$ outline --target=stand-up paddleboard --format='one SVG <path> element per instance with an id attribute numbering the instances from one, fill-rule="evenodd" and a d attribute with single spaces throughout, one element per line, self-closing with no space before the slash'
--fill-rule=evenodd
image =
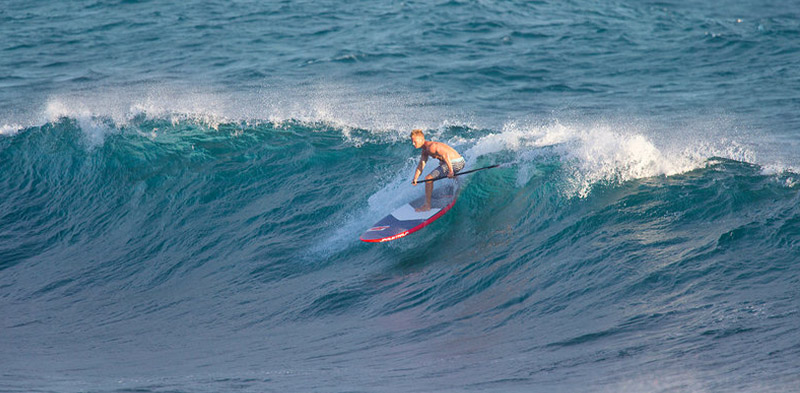
<path id="1" fill-rule="evenodd" d="M 424 212 L 416 212 L 415 209 L 423 205 L 425 201 L 424 195 L 400 207 L 379 221 L 372 227 L 363 233 L 360 238 L 363 242 L 382 242 L 394 240 L 415 232 L 428 225 L 442 216 L 453 207 L 456 201 L 459 188 L 458 180 L 435 185 L 431 200 L 431 209 Z"/>

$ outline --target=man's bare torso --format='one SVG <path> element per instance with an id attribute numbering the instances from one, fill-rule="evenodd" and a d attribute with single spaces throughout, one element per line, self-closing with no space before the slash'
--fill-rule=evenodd
<path id="1" fill-rule="evenodd" d="M 449 146 L 445 144 L 440 142 L 426 141 L 423 147 L 422 151 L 423 159 L 427 159 L 427 157 L 431 157 L 440 161 L 441 164 L 446 164 L 446 159 L 454 160 L 461 157 L 459 153 L 455 150 Z"/>

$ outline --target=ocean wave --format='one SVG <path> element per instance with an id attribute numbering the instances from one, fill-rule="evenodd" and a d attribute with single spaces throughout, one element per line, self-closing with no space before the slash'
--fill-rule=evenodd
<path id="1" fill-rule="evenodd" d="M 641 126 L 624 123 L 592 122 L 588 123 L 565 123 L 556 121 L 543 125 L 521 125 L 517 123 L 507 123 L 502 131 L 489 133 L 476 139 L 466 152 L 468 157 L 479 157 L 500 152 L 512 152 L 515 162 L 532 164 L 546 157 L 555 157 L 569 168 L 569 184 L 564 190 L 565 194 L 586 197 L 595 184 L 620 184 L 631 180 L 659 176 L 670 176 L 686 172 L 706 166 L 711 158 L 718 157 L 745 162 L 755 162 L 752 148 L 744 144 L 724 139 L 713 141 L 702 137 L 669 139 L 660 144 L 650 137 L 651 131 Z"/>
<path id="2" fill-rule="evenodd" d="M 364 244 L 357 237 L 392 207 L 418 195 L 423 189 L 409 185 L 418 154 L 406 140 L 380 137 L 358 145 L 341 128 L 297 121 L 251 125 L 221 122 L 217 128 L 167 117 L 133 120 L 123 127 L 89 116 L 85 120 L 70 117 L 0 139 L 0 215 L 0 287 L 9 301 L 9 334 L 24 336 L 56 318 L 83 340 L 121 340 L 107 332 L 160 327 L 181 335 L 205 329 L 219 335 L 249 337 L 280 329 L 306 329 L 351 321 L 383 327 L 363 345 L 447 345 L 443 340 L 471 330 L 490 337 L 508 336 L 541 323 L 565 328 L 547 330 L 528 343 L 526 350 L 550 355 L 543 368 L 565 371 L 560 362 L 583 362 L 572 353 L 631 339 L 620 358 L 653 349 L 676 334 L 689 335 L 694 342 L 676 344 L 682 352 L 740 337 L 796 319 L 796 314 L 782 306 L 751 314 L 738 296 L 727 297 L 736 320 L 720 320 L 710 307 L 731 288 L 753 294 L 765 285 L 785 285 L 797 277 L 794 261 L 800 233 L 796 174 L 784 172 L 765 174 L 760 166 L 720 157 L 694 160 L 654 141 L 640 128 L 553 124 L 536 127 L 508 126 L 500 131 L 452 126 L 430 133 L 459 147 L 472 167 L 508 160 L 517 164 L 464 176 L 460 199 L 449 214 L 418 233 L 385 245 Z M 86 139 L 93 131 L 104 135 L 102 143 L 87 148 Z M 303 353 L 325 344 L 296 340 Z M 354 130 L 355 136 L 375 136 L 370 130 Z M 575 322 L 574 315 L 584 316 L 598 323 Z M 159 337 L 158 345 L 167 345 L 174 336 Z M 18 304 L 43 305 L 33 312 Z M 694 148 L 698 157 L 712 152 Z"/>
<path id="3" fill-rule="evenodd" d="M 315 81 L 293 86 L 270 86 L 233 92 L 222 89 L 168 85 L 97 89 L 86 92 L 72 92 L 51 95 L 43 103 L 31 105 L 25 113 L 0 114 L 5 123 L 0 134 L 12 134 L 26 128 L 38 127 L 65 118 L 93 121 L 109 122 L 119 128 L 123 128 L 142 119 L 159 119 L 173 122 L 194 122 L 215 129 L 226 123 L 242 123 L 246 124 L 296 122 L 311 124 L 323 124 L 340 129 L 346 135 L 353 129 L 365 129 L 386 139 L 395 140 L 404 137 L 411 128 L 439 128 L 451 125 L 457 117 L 435 104 L 435 97 L 426 97 L 401 91 L 371 92 L 341 83 Z"/>

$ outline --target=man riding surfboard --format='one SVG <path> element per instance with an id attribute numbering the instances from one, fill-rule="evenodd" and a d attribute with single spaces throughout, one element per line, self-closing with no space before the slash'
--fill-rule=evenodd
<path id="1" fill-rule="evenodd" d="M 418 129 L 413 129 L 410 135 L 414 147 L 422 149 L 420 161 L 416 169 L 412 184 L 415 185 L 425 166 L 428 158 L 432 157 L 439 160 L 440 165 L 424 178 L 427 180 L 437 178 L 445 174 L 450 178 L 452 178 L 465 167 L 465 160 L 456 150 L 444 143 L 440 142 L 426 141 L 422 130 Z M 433 188 L 433 182 L 427 182 L 426 187 L 425 204 L 414 210 L 419 212 L 431 210 L 431 199 Z"/>

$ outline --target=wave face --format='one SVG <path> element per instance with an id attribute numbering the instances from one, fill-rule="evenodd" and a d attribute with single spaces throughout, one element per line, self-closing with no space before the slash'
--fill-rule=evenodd
<path id="1" fill-rule="evenodd" d="M 74 1 L 70 3 L 10 0 L 0 15 L 0 244 L 0 390 L 14 392 L 464 392 L 792 392 L 800 385 L 800 206 L 799 17 L 782 2 L 691 4 L 684 2 L 383 2 Z M 418 158 L 407 134 L 422 127 L 429 139 L 447 142 L 464 155 L 469 169 L 499 163 L 511 165 L 463 176 L 460 198 L 449 213 L 417 233 L 379 246 L 358 241 L 359 235 L 387 213 L 424 192 L 409 184 Z"/>
<path id="2" fill-rule="evenodd" d="M 65 118 L 0 139 L 3 228 L 0 237 L 6 382 L 8 387 L 72 389 L 223 390 L 242 385 L 257 389 L 313 390 L 336 385 L 343 378 L 355 386 L 373 387 L 373 375 L 396 375 L 396 389 L 477 389 L 524 390 L 534 385 L 566 390 L 715 390 L 715 383 L 736 390 L 787 387 L 796 381 L 798 246 L 800 226 L 797 173 L 764 173 L 763 167 L 716 156 L 691 164 L 692 155 L 670 158 L 641 135 L 624 136 L 605 129 L 584 132 L 558 124 L 504 133 L 458 127 L 441 128 L 436 136 L 463 151 L 472 167 L 507 160 L 515 165 L 468 175 L 459 201 L 450 213 L 418 234 L 381 246 L 358 242 L 358 235 L 388 211 L 422 191 L 407 184 L 415 164 L 410 143 L 361 130 L 298 122 L 205 125 L 197 122 L 139 118 L 120 128 L 107 121 L 102 143 L 97 145 L 96 128 L 84 129 L 77 119 Z M 773 375 L 769 382 L 735 370 L 753 366 L 757 375 Z M 592 161 L 581 154 L 594 145 Z M 593 382 L 580 388 L 575 379 Z"/>

